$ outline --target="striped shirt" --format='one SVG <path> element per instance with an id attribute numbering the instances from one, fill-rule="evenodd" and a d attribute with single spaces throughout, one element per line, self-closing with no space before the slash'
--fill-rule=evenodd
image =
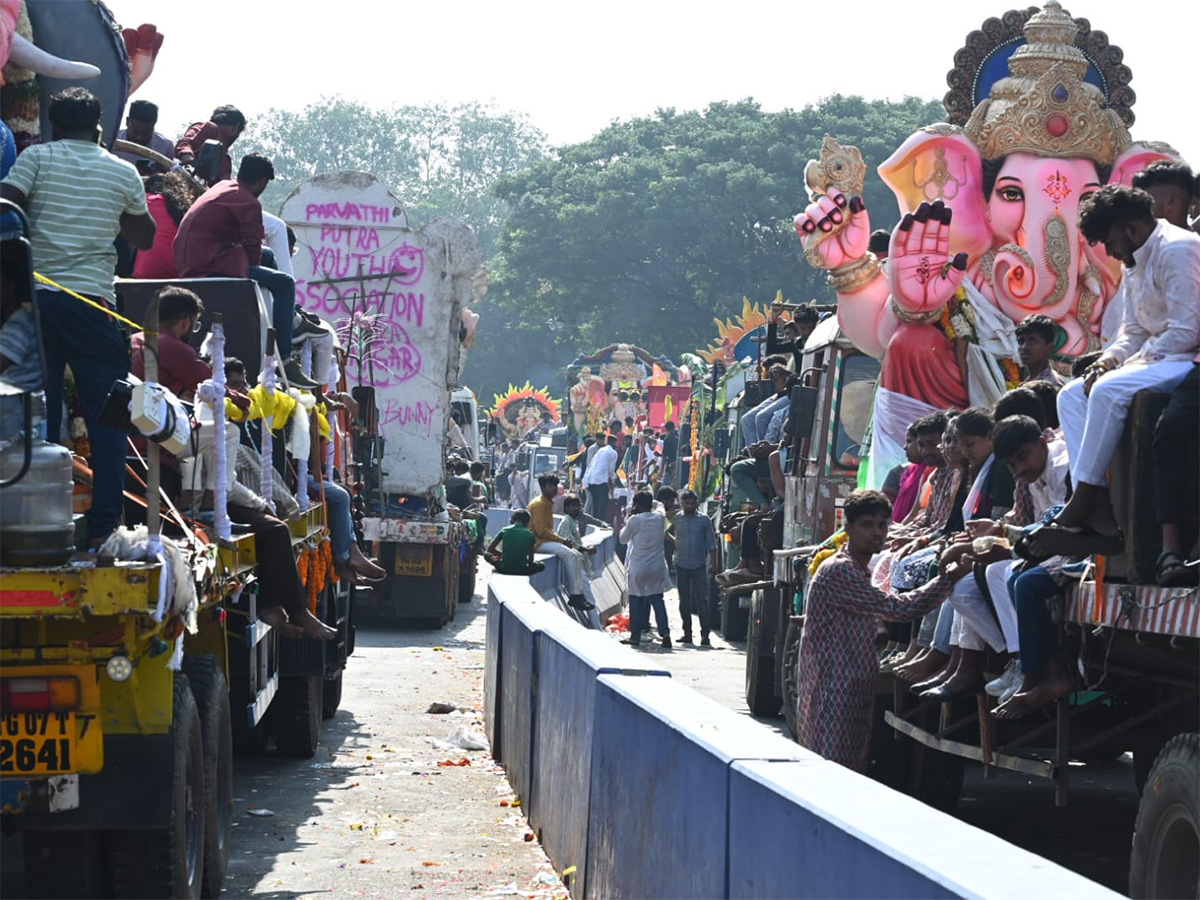
<path id="1" fill-rule="evenodd" d="M 113 283 L 117 256 L 113 243 L 119 232 L 121 214 L 144 215 L 148 211 L 143 185 L 134 166 L 113 156 L 96 144 L 81 140 L 59 140 L 32 146 L 21 153 L 5 181 L 27 196 L 26 209 L 31 225 L 31 243 L 34 265 L 39 273 L 76 292 L 116 301 Z"/>

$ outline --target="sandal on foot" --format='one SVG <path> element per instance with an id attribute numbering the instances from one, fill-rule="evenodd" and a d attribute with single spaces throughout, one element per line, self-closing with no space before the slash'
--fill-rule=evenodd
<path id="1" fill-rule="evenodd" d="M 1182 554 L 1176 551 L 1163 551 L 1156 561 L 1156 580 L 1158 585 L 1164 587 L 1176 587 L 1187 586 L 1195 583 L 1198 574 L 1194 566 L 1189 566 Z"/>

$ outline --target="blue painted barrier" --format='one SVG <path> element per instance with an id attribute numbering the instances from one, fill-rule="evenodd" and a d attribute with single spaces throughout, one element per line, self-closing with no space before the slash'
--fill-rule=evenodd
<path id="1" fill-rule="evenodd" d="M 1032 897 L 1083 898 L 1119 897 L 1099 885 L 873 781 L 823 759 L 815 757 L 799 762 L 736 762 L 731 769 L 729 819 L 729 898 L 946 898 L 953 897 L 1024 898 Z"/>
<path id="2" fill-rule="evenodd" d="M 596 682 L 595 721 L 604 725 L 594 729 L 586 862 L 586 897 L 604 898 L 688 897 L 693 898 L 725 898 L 727 894 L 729 768 L 734 761 L 745 759 L 799 760 L 807 754 L 796 744 L 671 680 L 600 674 Z"/>
<path id="3" fill-rule="evenodd" d="M 485 732 L 491 746 L 493 757 L 497 762 L 501 762 L 499 732 L 498 700 L 500 695 L 501 609 L 500 589 L 504 581 L 513 578 L 493 573 L 488 582 L 485 625 L 484 706 Z"/>
<path id="4" fill-rule="evenodd" d="M 579 629 L 547 631 L 537 635 L 538 690 L 535 700 L 532 781 L 526 812 L 548 855 L 561 871 L 574 866 L 576 871 L 566 879 L 574 897 L 585 896 L 585 864 L 590 796 L 596 682 L 598 675 L 606 673 L 670 678 L 670 672 L 645 654 L 635 653 L 601 632 Z"/>
<path id="5" fill-rule="evenodd" d="M 500 651 L 498 709 L 499 754 L 514 790 L 523 801 L 529 800 L 533 751 L 533 718 L 538 679 L 537 649 L 536 638 L 540 632 L 565 629 L 582 630 L 578 624 L 531 592 L 521 591 L 521 597 L 505 591 L 500 606 Z"/>
<path id="6" fill-rule="evenodd" d="M 1101 886 L 806 751 L 759 724 L 661 676 L 614 674 L 608 670 L 653 664 L 601 634 L 581 629 L 530 590 L 525 579 L 495 576 L 487 597 L 499 615 L 489 609 L 485 712 L 491 708 L 493 743 L 556 870 L 576 869 L 566 876 L 573 897 L 952 897 L 1021 898 L 1052 895 L 1059 900 L 1118 897 Z"/>

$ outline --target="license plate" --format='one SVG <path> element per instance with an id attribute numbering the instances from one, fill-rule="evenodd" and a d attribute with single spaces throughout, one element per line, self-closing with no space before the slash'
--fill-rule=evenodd
<path id="1" fill-rule="evenodd" d="M 395 574 L 405 576 L 427 577 L 431 575 L 433 570 L 433 553 L 434 547 L 430 545 L 399 544 L 396 549 Z"/>
<path id="2" fill-rule="evenodd" d="M 0 775 L 47 775 L 75 772 L 78 768 L 76 747 L 77 737 L 77 723 L 74 712 L 26 712 L 0 714 Z"/>

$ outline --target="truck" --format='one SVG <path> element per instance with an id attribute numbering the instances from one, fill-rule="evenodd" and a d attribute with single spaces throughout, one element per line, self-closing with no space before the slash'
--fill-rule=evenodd
<path id="1" fill-rule="evenodd" d="M 344 172 L 316 176 L 298 186 L 284 202 L 280 215 L 297 233 L 295 272 L 298 304 L 332 324 L 348 354 L 346 376 L 360 408 L 353 462 L 362 486 L 359 523 L 365 540 L 375 544 L 387 579 L 375 587 L 366 610 L 429 627 L 443 627 L 473 595 L 476 539 L 472 524 L 448 508 L 445 496 L 447 437 L 453 409 L 460 409 L 475 448 L 480 434 L 475 396 L 461 387 L 460 374 L 477 317 L 468 308 L 486 289 L 480 243 L 471 228 L 457 218 L 440 218 L 417 230 L 411 229 L 402 205 L 383 183 L 366 173 Z"/>
<path id="2" fill-rule="evenodd" d="M 342 670 L 354 644 L 354 588 L 310 571 L 314 614 L 339 631 L 335 641 L 282 640 L 258 615 L 259 588 L 270 573 L 259 571 L 254 536 L 215 528 L 158 503 L 157 444 L 148 445 L 145 461 L 130 459 L 131 489 L 141 480 L 147 488 L 126 495 L 148 522 L 141 557 L 76 561 L 68 555 L 83 522 L 70 508 L 71 487 L 90 484 L 91 472 L 77 459 L 72 480 L 69 451 L 41 441 L 31 414 L 25 413 L 22 435 L 0 450 L 4 539 L 0 571 L 0 827 L 23 843 L 25 888 L 31 896 L 109 896 L 216 897 L 221 891 L 233 838 L 233 752 L 259 752 L 272 737 L 281 755 L 310 758 L 318 745 L 322 724 L 340 705 Z M 249 370 L 271 345 L 265 303 L 257 284 L 234 279 L 181 281 L 205 297 L 204 331 L 238 333 Z M 296 556 L 319 546 L 327 534 L 321 506 L 308 506 L 287 521 Z M 31 299 L 33 264 L 25 238 L 5 240 L 5 270 Z M 144 318 L 154 283 L 123 282 L 120 289 L 126 317 Z M 66 491 L 66 522 L 48 531 L 38 522 Z M 55 477 L 41 463 L 66 458 L 68 471 Z M 21 403 L 32 411 L 34 398 L 24 393 Z"/>
<path id="3" fill-rule="evenodd" d="M 1200 830 L 1200 605 L 1195 588 L 1158 588 L 1153 581 L 1158 547 L 1150 448 L 1155 423 L 1166 402 L 1166 394 L 1145 392 L 1135 396 L 1113 471 L 1112 491 L 1127 540 L 1123 556 L 1091 561 L 1081 580 L 1068 583 L 1057 610 L 1062 645 L 1077 655 L 1078 674 L 1085 689 L 1055 704 L 1048 716 L 1014 721 L 993 720 L 983 693 L 944 704 L 918 700 L 890 672 L 878 675 L 869 775 L 940 809 L 956 805 L 968 761 L 982 766 L 986 777 L 1003 768 L 1054 783 L 1056 806 L 1069 803 L 1072 768 L 1130 753 L 1141 798 L 1132 843 L 1128 889 L 1133 897 L 1192 896 L 1200 883 Z M 794 390 L 791 408 L 800 412 L 785 476 L 786 487 L 783 548 L 773 551 L 771 578 L 751 591 L 746 652 L 745 701 L 755 715 L 782 714 L 795 737 L 796 679 L 804 594 L 809 580 L 809 564 L 826 539 L 841 529 L 844 497 L 857 487 L 858 455 L 880 366 L 846 340 L 833 318 L 822 321 L 805 345 L 803 383 Z"/>

